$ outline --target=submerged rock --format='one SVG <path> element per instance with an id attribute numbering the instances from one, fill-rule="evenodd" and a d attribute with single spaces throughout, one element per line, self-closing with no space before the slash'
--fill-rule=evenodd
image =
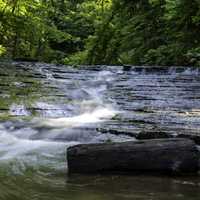
<path id="1" fill-rule="evenodd" d="M 121 172 L 130 173 L 138 172 L 169 173 L 175 174 L 184 173 L 190 173 L 197 172 L 199 168 L 198 163 L 199 157 L 199 153 L 196 147 L 194 142 L 188 139 L 158 139 L 154 140 L 145 140 L 117 143 L 89 144 L 82 144 L 68 148 L 67 154 L 69 173 L 117 173 Z"/>

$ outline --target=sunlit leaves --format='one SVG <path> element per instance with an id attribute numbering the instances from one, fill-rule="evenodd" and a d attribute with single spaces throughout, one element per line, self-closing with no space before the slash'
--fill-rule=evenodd
<path id="1" fill-rule="evenodd" d="M 0 46 L 0 56 L 4 54 L 6 52 L 6 48 L 1 45 Z"/>

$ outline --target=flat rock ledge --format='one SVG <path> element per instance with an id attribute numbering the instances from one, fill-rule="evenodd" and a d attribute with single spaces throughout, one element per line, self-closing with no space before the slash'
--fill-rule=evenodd
<path id="1" fill-rule="evenodd" d="M 192 140 L 188 139 L 176 138 L 171 138 L 169 139 L 157 139 L 149 140 L 131 141 L 120 143 L 111 143 L 89 144 L 82 144 L 70 147 L 67 149 L 68 171 L 69 174 L 74 173 L 84 173 L 88 174 L 93 173 L 139 173 L 163 173 L 176 175 L 181 174 L 197 173 L 199 169 L 199 152 L 195 144 Z"/>

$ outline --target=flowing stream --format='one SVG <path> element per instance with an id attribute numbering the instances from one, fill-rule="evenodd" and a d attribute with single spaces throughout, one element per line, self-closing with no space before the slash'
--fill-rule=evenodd
<path id="1" fill-rule="evenodd" d="M 75 200 L 111 200 L 136 199 L 147 200 L 166 199 L 200 200 L 200 177 L 175 177 L 134 175 L 128 176 L 98 175 L 94 176 L 78 175 L 67 176 L 67 166 L 66 151 L 67 147 L 80 143 L 113 142 L 135 140 L 138 135 L 145 132 L 154 132 L 165 133 L 175 136 L 181 134 L 200 136 L 200 69 L 183 67 L 134 67 L 129 71 L 125 71 L 119 66 L 84 66 L 76 68 L 39 63 L 17 63 L 0 64 L 0 200 L 50 200 L 62 200 L 66 199 Z"/>

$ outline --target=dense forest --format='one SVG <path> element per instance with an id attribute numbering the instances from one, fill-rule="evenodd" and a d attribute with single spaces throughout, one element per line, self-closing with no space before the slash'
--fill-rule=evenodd
<path id="1" fill-rule="evenodd" d="M 110 64 L 119 65 L 123 64 L 146 65 L 193 65 L 200 66 L 200 0 L 111 0 L 0 0 L 0 53 L 1 59 L 17 59 L 22 58 L 54 63 L 71 64 Z"/>

